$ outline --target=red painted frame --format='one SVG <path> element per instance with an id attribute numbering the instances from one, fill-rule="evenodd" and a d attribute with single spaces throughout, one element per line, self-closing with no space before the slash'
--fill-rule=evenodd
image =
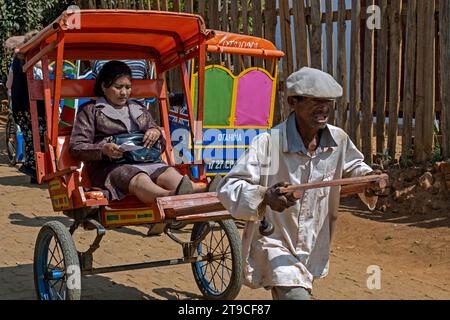
<path id="1" fill-rule="evenodd" d="M 46 182 L 54 189 L 49 190 L 52 197 L 60 196 L 65 199 L 53 207 L 55 211 L 64 211 L 93 206 L 100 206 L 117 210 L 123 208 L 127 210 L 142 209 L 144 205 L 132 196 L 122 201 L 110 202 L 105 199 L 93 197 L 83 189 L 80 178 L 83 174 L 75 163 L 74 167 L 58 168 L 57 162 L 58 135 L 68 135 L 68 132 L 59 132 L 58 128 L 60 100 L 66 97 L 79 98 L 92 96 L 92 83 L 85 80 L 62 80 L 63 59 L 128 59 L 143 58 L 155 61 L 157 72 L 157 80 L 147 80 L 137 81 L 136 97 L 149 97 L 149 93 L 160 100 L 164 132 L 167 142 L 167 161 L 169 165 L 175 165 L 170 136 L 167 96 L 167 88 L 165 80 L 165 73 L 169 68 L 178 67 L 181 73 L 191 121 L 194 125 L 194 112 L 189 90 L 186 62 L 194 58 L 199 59 L 199 109 L 196 126 L 192 125 L 193 140 L 201 141 L 203 100 L 204 72 L 206 53 L 205 42 L 213 36 L 213 32 L 207 31 L 201 16 L 147 11 L 81 10 L 81 27 L 80 31 L 68 29 L 66 24 L 69 14 L 64 13 L 50 26 L 46 28 L 19 49 L 27 57 L 24 70 L 27 74 L 33 133 L 33 140 L 36 157 L 38 183 Z M 154 33 L 167 38 L 167 43 L 175 41 L 175 48 L 167 50 L 155 44 L 151 47 L 151 40 L 147 39 L 149 47 L 145 48 L 132 42 L 118 45 L 114 34 L 97 19 L 104 19 L 104 25 L 113 25 L 116 15 L 123 17 L 129 15 L 131 19 L 144 16 L 149 25 L 141 26 L 145 30 L 151 29 Z M 45 134 L 45 150 L 40 149 L 37 104 L 38 99 L 43 99 L 45 103 L 47 130 Z M 49 60 L 55 58 L 55 80 L 51 81 L 48 69 L 43 67 L 43 80 L 33 80 L 33 65 L 39 61 L 45 66 L 49 64 Z M 98 42 L 94 34 L 108 33 L 108 37 L 100 45 L 93 47 L 81 41 L 77 47 L 76 39 L 92 39 Z M 166 30 L 153 30 L 152 16 L 165 17 L 173 25 L 168 25 Z M 164 219 L 164 209 L 155 204 L 153 210 L 158 221 Z M 200 165 L 200 182 L 206 183 L 205 168 Z M 182 165 L 177 168 L 183 173 L 188 173 L 190 165 Z M 133 25 L 127 32 L 139 33 L 144 31 Z M 82 23 L 85 16 L 91 25 Z M 186 38 L 182 38 L 182 33 L 190 35 Z M 129 36 L 131 40 L 141 39 Z M 114 32 L 123 32 L 122 28 Z M 88 31 L 83 34 L 83 28 Z M 180 35 L 176 32 L 180 28 Z"/>

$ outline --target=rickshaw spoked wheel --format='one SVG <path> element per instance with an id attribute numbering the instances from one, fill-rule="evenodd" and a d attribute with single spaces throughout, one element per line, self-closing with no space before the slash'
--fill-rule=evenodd
<path id="1" fill-rule="evenodd" d="M 170 228 L 174 230 L 180 230 L 186 226 L 187 224 L 186 222 L 180 221 L 175 221 L 177 222 L 173 222 L 170 224 Z"/>
<path id="2" fill-rule="evenodd" d="M 55 221 L 46 223 L 41 229 L 36 241 L 34 256 L 34 275 L 35 289 L 39 300 L 79 300 L 81 297 L 81 273 L 78 255 L 73 239 L 68 229 L 62 223 Z"/>
<path id="3" fill-rule="evenodd" d="M 198 256 L 208 256 L 208 260 L 192 263 L 192 268 L 195 280 L 198 287 L 206 299 L 213 300 L 232 300 L 238 295 L 242 285 L 243 280 L 242 273 L 241 246 L 241 241 L 238 230 L 235 224 L 232 220 L 195 223 L 191 235 L 191 242 L 198 238 L 205 233 L 204 228 L 208 228 L 209 222 L 209 231 L 200 243 L 194 248 L 195 252 Z"/>

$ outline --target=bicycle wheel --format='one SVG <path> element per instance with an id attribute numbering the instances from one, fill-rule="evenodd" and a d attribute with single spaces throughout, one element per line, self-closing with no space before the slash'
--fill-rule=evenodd
<path id="1" fill-rule="evenodd" d="M 74 242 L 68 229 L 60 222 L 53 221 L 45 224 L 40 231 L 36 241 L 34 256 L 34 275 L 35 289 L 39 300 L 79 300 L 81 296 L 81 273 L 78 255 Z"/>
<path id="2" fill-rule="evenodd" d="M 242 269 L 241 246 L 241 241 L 238 230 L 232 220 L 226 220 L 222 221 L 195 223 L 191 235 L 191 241 L 199 238 L 203 233 L 208 232 L 204 238 L 195 249 L 197 256 L 206 256 L 208 259 L 204 261 L 192 263 L 191 265 L 195 280 L 198 287 L 206 299 L 213 300 L 232 300 L 238 295 L 241 288 L 243 280 Z"/>

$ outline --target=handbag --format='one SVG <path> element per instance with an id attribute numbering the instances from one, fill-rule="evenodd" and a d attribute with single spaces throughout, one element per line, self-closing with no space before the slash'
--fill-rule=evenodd
<path id="1" fill-rule="evenodd" d="M 143 141 L 144 135 L 143 133 L 126 133 L 112 136 L 111 142 L 119 146 L 123 145 L 136 146 L 141 148 L 135 150 L 125 151 L 122 158 L 111 161 L 120 164 L 145 163 L 159 163 L 163 161 L 161 155 L 162 151 L 161 144 L 158 142 L 149 148 L 144 147 Z"/>

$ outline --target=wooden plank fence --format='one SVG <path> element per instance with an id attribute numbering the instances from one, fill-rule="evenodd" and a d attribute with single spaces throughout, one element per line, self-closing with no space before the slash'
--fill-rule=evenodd
<path id="1" fill-rule="evenodd" d="M 77 2 L 81 8 L 124 8 L 152 10 L 167 10 L 198 13 L 205 17 L 208 27 L 264 37 L 274 42 L 287 54 L 280 68 L 277 120 L 284 120 L 290 112 L 284 97 L 284 80 L 292 72 L 304 66 L 322 68 L 334 76 L 344 89 L 344 96 L 337 101 L 335 113 L 331 115 L 331 122 L 345 129 L 357 146 L 361 148 L 368 161 L 375 156 L 399 160 L 423 162 L 440 156 L 450 158 L 450 0 L 351 0 L 351 7 L 346 7 L 347 0 L 184 0 L 97 1 L 83 0 Z M 223 61 L 227 57 L 219 57 L 222 63 L 240 66 L 240 57 L 233 57 L 231 61 Z M 243 65 L 248 66 L 252 60 L 246 58 Z M 263 62 L 256 60 L 253 64 L 260 66 Z M 277 27 L 280 37 L 276 38 Z M 350 53 L 347 47 L 350 40 Z"/>

